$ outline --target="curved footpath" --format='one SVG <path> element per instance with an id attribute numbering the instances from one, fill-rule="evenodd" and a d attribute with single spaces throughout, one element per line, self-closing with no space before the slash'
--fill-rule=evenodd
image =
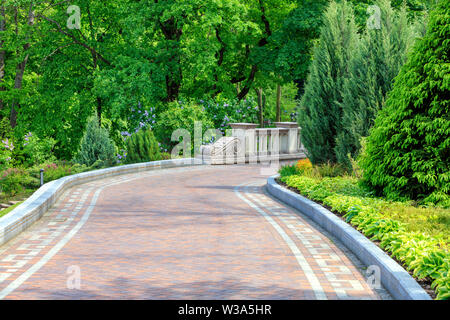
<path id="1" fill-rule="evenodd" d="M 236 166 L 207 166 L 166 169 L 116 176 L 79 185 L 67 190 L 54 206 L 33 226 L 0 248 L 0 299 L 371 299 L 390 298 L 383 289 L 374 291 L 366 282 L 360 263 L 344 248 L 332 240 L 309 220 L 294 210 L 268 196 L 263 189 L 267 178 L 258 166 Z"/>

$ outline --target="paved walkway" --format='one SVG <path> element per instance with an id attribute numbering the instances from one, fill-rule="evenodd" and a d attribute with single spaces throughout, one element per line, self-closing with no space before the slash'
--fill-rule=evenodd
<path id="1" fill-rule="evenodd" d="M 54 207 L 39 221 L 23 234 L 0 248 L 0 298 L 15 299 L 379 299 L 378 294 L 369 288 L 357 265 L 338 247 L 301 215 L 265 194 L 263 187 L 267 177 L 262 175 L 259 166 L 205 166 L 201 167 L 168 169 L 114 177 L 77 186 L 67 191 Z"/>

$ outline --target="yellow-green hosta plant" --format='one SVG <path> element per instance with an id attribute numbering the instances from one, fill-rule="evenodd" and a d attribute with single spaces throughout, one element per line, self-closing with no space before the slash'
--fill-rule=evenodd
<path id="1" fill-rule="evenodd" d="M 428 233 L 407 231 L 407 223 L 396 220 L 386 215 L 389 210 L 389 206 L 396 209 L 400 206 L 412 206 L 408 203 L 391 202 L 381 198 L 368 197 L 364 189 L 360 189 L 355 179 L 342 177 L 330 178 L 315 178 L 296 174 L 298 175 L 281 176 L 281 180 L 289 186 L 295 188 L 303 195 L 315 201 L 319 201 L 344 217 L 344 219 L 372 240 L 380 241 L 380 245 L 383 249 L 405 265 L 406 269 L 412 272 L 414 277 L 418 279 L 432 279 L 432 288 L 436 291 L 437 299 L 450 299 L 449 286 L 449 263 L 450 257 L 448 249 L 448 236 L 435 234 L 431 237 Z M 281 174 L 288 171 L 284 170 Z"/>

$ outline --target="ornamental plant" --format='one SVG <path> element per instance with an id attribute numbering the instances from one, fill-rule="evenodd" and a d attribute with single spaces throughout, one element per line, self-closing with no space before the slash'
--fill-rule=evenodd
<path id="1" fill-rule="evenodd" d="M 51 161 L 55 161 L 56 159 L 53 154 L 53 150 L 56 143 L 56 141 L 51 138 L 41 139 L 31 132 L 28 132 L 24 137 L 23 142 L 21 148 L 21 156 L 23 163 L 26 167 L 30 167 L 38 164 Z"/>
<path id="2" fill-rule="evenodd" d="M 225 130 L 231 128 L 228 124 L 236 122 L 258 123 L 258 106 L 256 101 L 251 96 L 242 100 L 230 99 L 225 98 L 219 95 L 219 96 L 212 100 L 199 100 L 199 104 L 213 122 L 214 124 L 214 128 L 219 129 L 225 135 Z"/>
<path id="3" fill-rule="evenodd" d="M 12 163 L 12 156 L 14 148 L 13 142 L 10 139 L 7 138 L 3 139 L 1 144 L 0 147 L 0 171 L 3 171 L 11 167 Z"/>
<path id="4" fill-rule="evenodd" d="M 172 141 L 172 134 L 179 129 L 185 129 L 190 135 L 191 148 L 194 149 L 194 128 L 195 122 L 202 122 L 202 134 L 204 134 L 206 130 L 214 127 L 214 124 L 207 112 L 203 107 L 193 102 L 180 101 L 169 103 L 165 111 L 159 115 L 158 121 L 155 127 L 155 135 L 157 139 L 161 144 L 165 152 L 171 152 L 169 151 L 183 139 L 181 138 L 177 141 Z"/>
<path id="5" fill-rule="evenodd" d="M 300 103 L 298 119 L 302 134 L 302 140 L 308 152 L 309 158 L 314 165 L 328 162 L 336 162 L 335 150 L 337 134 L 341 131 L 343 125 L 341 108 L 344 80 L 348 75 L 348 63 L 357 48 L 358 40 L 357 27 L 355 23 L 351 4 L 344 0 L 338 3 L 331 2 L 324 15 L 322 28 L 318 46 L 314 49 L 314 55 L 305 87 L 305 92 Z"/>
<path id="6" fill-rule="evenodd" d="M 312 165 L 309 159 L 305 158 L 307 159 L 304 159 L 298 160 L 296 164 L 295 165 L 299 172 L 303 172 L 304 171 L 312 168 Z"/>
<path id="7" fill-rule="evenodd" d="M 95 162 L 97 165 L 108 166 L 112 165 L 114 160 L 115 147 L 113 141 L 109 138 L 109 134 L 107 130 L 99 126 L 97 117 L 95 116 L 88 120 L 86 131 L 82 139 L 79 152 L 75 158 L 75 162 L 88 166 L 92 166 Z"/>
<path id="8" fill-rule="evenodd" d="M 447 1 L 441 1 L 431 15 L 427 33 L 424 38 L 417 43 L 410 55 L 407 63 L 403 66 L 386 103 L 386 107 L 379 113 L 366 145 L 366 154 L 361 157 L 361 164 L 365 183 L 380 195 L 384 195 L 390 199 L 412 199 L 427 203 L 432 203 L 450 208 L 450 95 L 450 64 L 449 47 L 450 29 L 447 24 L 450 19 L 450 7 Z"/>
<path id="9" fill-rule="evenodd" d="M 146 162 L 160 160 L 161 156 L 158 143 L 153 133 L 150 129 L 143 129 L 133 134 L 128 138 L 126 142 L 127 148 L 127 153 L 120 158 L 124 158 L 127 163 L 133 163 Z"/>
<path id="10" fill-rule="evenodd" d="M 381 9 L 379 29 L 367 28 L 363 34 L 356 50 L 348 64 L 349 73 L 343 84 L 343 97 L 341 106 L 342 112 L 342 130 L 337 134 L 335 150 L 337 161 L 348 169 L 352 167 L 351 160 L 356 158 L 361 148 L 360 139 L 368 135 L 377 113 L 384 105 L 387 94 L 392 88 L 393 80 L 406 60 L 408 51 L 416 38 L 415 25 L 408 22 L 406 5 L 399 11 L 392 9 L 390 0 L 378 0 L 374 3 Z M 419 18 L 413 21 L 420 21 Z"/>
<path id="11" fill-rule="evenodd" d="M 449 265 L 450 255 L 448 248 L 448 228 L 446 228 L 446 220 L 448 216 L 448 209 L 420 207 L 415 207 L 407 202 L 394 202 L 379 198 L 375 198 L 370 192 L 359 185 L 356 179 L 349 177 L 319 178 L 302 175 L 289 172 L 296 166 L 284 166 L 280 171 L 281 179 L 287 186 L 297 189 L 299 193 L 314 201 L 318 201 L 331 208 L 331 210 L 341 215 L 345 220 L 372 240 L 378 241 L 381 247 L 404 265 L 407 270 L 411 271 L 415 278 L 429 281 L 436 294 L 436 299 L 450 299 Z"/>

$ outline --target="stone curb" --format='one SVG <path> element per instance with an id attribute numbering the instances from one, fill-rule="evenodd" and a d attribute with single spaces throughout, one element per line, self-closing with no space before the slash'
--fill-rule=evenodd
<path id="1" fill-rule="evenodd" d="M 402 300 L 431 300 L 431 298 L 421 286 L 410 276 L 408 272 L 371 241 L 351 226 L 342 220 L 334 214 L 320 205 L 279 185 L 275 180 L 278 175 L 268 178 L 266 187 L 268 192 L 275 197 L 293 207 L 309 217 L 318 224 L 337 238 L 349 249 L 367 266 L 377 265 L 380 269 L 380 273 L 381 283 L 395 299 Z"/>
<path id="2" fill-rule="evenodd" d="M 177 167 L 199 165 L 203 164 L 201 160 L 190 158 L 165 160 L 133 164 L 91 171 L 64 177 L 47 183 L 41 187 L 28 199 L 6 215 L 0 218 L 0 246 L 28 228 L 31 224 L 40 219 L 45 212 L 50 208 L 63 193 L 67 189 L 75 185 L 88 182 L 94 180 L 112 176 L 138 172 L 143 171 Z"/>

